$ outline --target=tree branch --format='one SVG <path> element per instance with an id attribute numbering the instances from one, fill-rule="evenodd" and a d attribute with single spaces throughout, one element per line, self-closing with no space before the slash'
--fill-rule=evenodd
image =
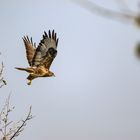
<path id="1" fill-rule="evenodd" d="M 26 118 L 24 119 L 26 120 L 22 120 L 22 122 L 21 127 L 20 125 L 14 134 L 13 134 L 9 140 L 11 140 L 20 134 L 20 132 L 21 132 L 25 129 L 22 127 L 26 126 L 26 122 L 34 117 L 31 115 L 31 111 L 32 107 L 30 106 L 29 112 Z"/>

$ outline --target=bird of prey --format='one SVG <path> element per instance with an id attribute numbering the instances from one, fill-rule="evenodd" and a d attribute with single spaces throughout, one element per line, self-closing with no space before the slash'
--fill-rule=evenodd
<path id="1" fill-rule="evenodd" d="M 51 33 L 50 29 L 47 34 L 44 30 L 44 32 L 43 37 L 38 46 L 36 48 L 36 45 L 33 41 L 31 37 L 30 40 L 28 36 L 25 36 L 22 38 L 25 46 L 27 59 L 30 66 L 31 67 L 23 68 L 16 67 L 16 69 L 28 72 L 29 74 L 30 75 L 26 78 L 29 80 L 28 85 L 31 85 L 33 79 L 40 77 L 50 77 L 55 76 L 53 72 L 50 71 L 50 67 L 53 61 L 57 54 L 57 50 L 58 42 L 57 34 L 54 31 L 54 29 Z"/>

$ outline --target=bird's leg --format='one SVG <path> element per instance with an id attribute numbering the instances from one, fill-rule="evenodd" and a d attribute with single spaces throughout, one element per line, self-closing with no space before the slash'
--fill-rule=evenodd
<path id="1" fill-rule="evenodd" d="M 34 78 L 33 74 L 31 74 L 26 78 L 30 81 L 26 84 L 31 85 L 32 81 L 35 77 Z"/>
<path id="2" fill-rule="evenodd" d="M 32 81 L 33 80 L 28 80 L 30 81 L 26 84 L 31 85 Z"/>

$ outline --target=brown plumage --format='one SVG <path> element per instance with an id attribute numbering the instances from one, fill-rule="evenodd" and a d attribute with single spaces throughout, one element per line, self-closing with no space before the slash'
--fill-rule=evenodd
<path id="1" fill-rule="evenodd" d="M 56 34 L 53 29 L 52 33 L 49 29 L 48 34 L 45 32 L 44 31 L 43 38 L 40 42 L 37 48 L 36 47 L 35 43 L 33 43 L 32 38 L 30 40 L 28 36 L 25 37 L 24 35 L 23 40 L 25 47 L 26 51 L 26 55 L 28 62 L 30 66 L 29 68 L 16 68 L 16 69 L 28 72 L 29 74 L 30 75 L 26 78 L 29 80 L 28 85 L 31 85 L 32 80 L 38 77 L 48 77 L 55 76 L 54 73 L 49 70 L 52 63 L 57 54 L 57 51 L 58 39 Z"/>

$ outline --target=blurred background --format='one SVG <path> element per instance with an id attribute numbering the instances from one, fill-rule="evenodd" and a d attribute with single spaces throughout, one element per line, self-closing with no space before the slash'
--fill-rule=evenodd
<path id="1" fill-rule="evenodd" d="M 0 98 L 0 104 L 3 104 L 4 100 L 9 93 L 12 92 L 11 101 L 15 108 L 15 113 L 11 114 L 11 119 L 16 120 L 23 117 L 31 104 L 33 108 L 32 113 L 36 117 L 30 121 L 22 134 L 16 139 L 23 140 L 27 139 L 34 140 L 121 140 L 140 140 L 140 61 L 135 53 L 135 49 L 140 40 L 140 29 L 135 19 L 139 16 L 139 0 L 104 0 L 100 1 L 96 0 L 59 0 L 14 0 L 10 1 L 6 0 L 0 0 L 0 50 L 2 54 L 0 58 L 5 63 L 4 76 L 7 81 L 8 85 L 1 89 Z M 22 38 L 25 35 L 32 37 L 34 42 L 39 43 L 44 31 L 51 29 L 56 31 L 59 38 L 58 49 L 58 54 L 52 65 L 51 70 L 55 73 L 56 77 L 52 78 L 41 78 L 34 80 L 31 86 L 27 86 L 27 73 L 15 70 L 14 67 L 29 67 L 25 55 L 25 50 Z"/>

